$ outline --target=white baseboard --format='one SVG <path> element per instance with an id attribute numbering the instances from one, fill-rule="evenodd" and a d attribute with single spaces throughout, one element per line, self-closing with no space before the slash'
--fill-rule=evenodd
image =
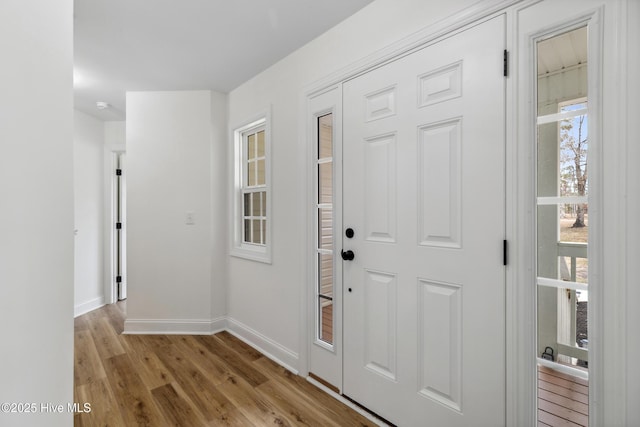
<path id="1" fill-rule="evenodd" d="M 87 313 L 101 307 L 105 305 L 105 301 L 104 297 L 99 297 L 92 300 L 74 306 L 74 317 L 77 317 Z"/>
<path id="2" fill-rule="evenodd" d="M 299 364 L 299 355 L 247 326 L 231 318 L 227 318 L 227 329 L 230 333 L 243 341 L 288 370 L 297 375 L 299 372 L 298 368 Z"/>
<path id="3" fill-rule="evenodd" d="M 182 335 L 209 335 L 226 329 L 226 318 L 223 317 L 212 320 L 186 319 L 125 319 L 124 334 L 155 334 Z"/>
<path id="4" fill-rule="evenodd" d="M 138 334 L 201 335 L 211 335 L 225 330 L 257 350 L 264 355 L 298 376 L 299 370 L 299 355 L 269 338 L 236 320 L 224 316 L 209 320 L 197 320 L 145 319 L 126 319 L 123 334 Z"/>

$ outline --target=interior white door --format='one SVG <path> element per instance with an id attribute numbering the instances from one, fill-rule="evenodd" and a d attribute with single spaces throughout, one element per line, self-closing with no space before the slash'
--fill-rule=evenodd
<path id="1" fill-rule="evenodd" d="M 355 230 L 352 238 L 343 237 L 343 251 L 354 251 L 354 260 L 344 262 L 344 394 L 399 426 L 499 426 L 505 424 L 505 268 L 503 264 L 503 241 L 505 233 L 505 80 L 503 76 L 504 17 L 500 15 L 345 83 L 344 88 L 344 188 L 343 227 Z"/>

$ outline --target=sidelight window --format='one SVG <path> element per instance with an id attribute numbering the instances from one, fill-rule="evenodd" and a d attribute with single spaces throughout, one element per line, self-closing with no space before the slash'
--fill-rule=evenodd
<path id="1" fill-rule="evenodd" d="M 317 340 L 333 345 L 334 307 L 334 238 L 334 225 L 333 156 L 333 114 L 330 113 L 317 118 L 316 175 L 317 190 L 316 197 L 317 224 L 316 265 L 317 276 L 316 281 L 317 323 L 316 321 Z"/>

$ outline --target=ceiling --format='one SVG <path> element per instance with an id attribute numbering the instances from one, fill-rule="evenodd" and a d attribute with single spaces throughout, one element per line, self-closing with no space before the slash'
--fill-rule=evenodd
<path id="1" fill-rule="evenodd" d="M 582 65 L 586 65 L 588 48 L 587 37 L 587 26 L 544 40 L 538 43 L 538 75 L 539 77 L 572 67 Z"/>
<path id="2" fill-rule="evenodd" d="M 75 108 L 102 120 L 124 120 L 126 114 L 125 91 L 191 90 L 204 89 L 228 92 L 262 71 L 373 1 L 369 0 L 82 0 L 75 0 L 74 13 L 74 88 Z M 96 102 L 105 102 L 110 106 L 105 109 L 97 109 Z"/>

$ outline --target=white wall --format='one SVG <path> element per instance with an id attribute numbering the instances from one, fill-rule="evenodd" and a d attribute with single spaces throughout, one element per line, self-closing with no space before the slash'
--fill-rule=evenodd
<path id="1" fill-rule="evenodd" d="M 75 263 L 74 286 L 75 291 L 74 310 L 76 316 L 87 312 L 104 305 L 103 270 L 103 187 L 104 123 L 82 112 L 74 110 L 74 195 L 75 217 Z"/>
<path id="2" fill-rule="evenodd" d="M 212 203 L 216 203 L 216 209 L 226 209 L 219 200 L 213 200 L 211 157 L 212 153 L 212 93 L 208 91 L 189 91 L 185 92 L 131 92 L 127 94 L 127 218 L 128 318 L 125 325 L 126 332 L 144 332 L 165 331 L 203 333 L 211 332 L 212 306 L 212 283 L 213 270 L 212 255 Z M 187 211 L 194 213 L 195 225 L 185 225 Z"/>
<path id="3" fill-rule="evenodd" d="M 211 255 L 212 263 L 212 288 L 211 296 L 212 320 L 217 324 L 216 319 L 226 316 L 227 312 L 228 261 L 229 257 L 228 252 L 227 209 L 226 200 L 228 188 L 227 183 L 227 150 L 230 145 L 227 132 L 228 98 L 226 94 L 211 92 L 211 126 L 212 130 L 211 153 L 211 196 L 212 251 Z"/>
<path id="4" fill-rule="evenodd" d="M 108 122 L 104 122 L 104 142 L 106 146 L 124 146 L 126 143 L 126 121 L 110 121 Z"/>
<path id="5" fill-rule="evenodd" d="M 24 402 L 65 404 L 73 401 L 73 173 L 72 25 L 73 5 L 72 0 L 10 0 L 0 2 L 0 142 L 2 149 L 0 165 L 0 335 L 3 339 L 0 354 L 0 402 Z M 0 426 L 70 426 L 74 421 L 71 413 L 53 414 L 41 413 L 39 406 L 37 414 L 6 414 L 0 411 Z"/>
<path id="6" fill-rule="evenodd" d="M 640 299 L 640 261 L 640 222 L 638 216 L 640 209 L 640 147 L 638 141 L 637 121 L 640 116 L 640 82 L 636 77 L 640 75 L 640 54 L 637 43 L 631 42 L 625 55 L 628 59 L 628 71 L 623 74 L 627 86 L 626 91 L 630 96 L 626 116 L 626 134 L 628 138 L 628 152 L 623 154 L 627 161 L 627 175 L 626 179 L 628 187 L 626 193 L 627 205 L 625 231 L 628 241 L 625 263 L 627 270 L 625 275 L 628 286 L 626 298 L 627 303 L 626 312 L 626 337 L 625 335 L 627 365 L 626 370 L 627 397 L 626 406 L 628 425 L 640 425 L 640 357 L 640 334 L 638 330 L 640 323 L 640 311 L 637 306 Z M 640 20 L 640 2 L 633 1 L 629 3 L 629 10 L 622 13 L 626 17 L 629 34 L 628 40 L 635 41 L 640 40 L 640 29 L 637 24 Z"/>
<path id="7" fill-rule="evenodd" d="M 302 246 L 302 236 L 306 234 L 304 212 L 306 207 L 301 199 L 302 189 L 306 188 L 305 177 L 301 172 L 301 146 L 304 142 L 299 140 L 300 120 L 305 118 L 299 114 L 301 96 L 304 87 L 381 49 L 474 3 L 472 0 L 455 0 L 444 2 L 427 2 L 423 0 L 378 0 L 302 48 L 231 92 L 229 96 L 229 124 L 233 127 L 268 107 L 272 106 L 273 257 L 272 266 L 232 257 L 229 268 L 228 311 L 230 317 L 285 347 L 295 354 L 300 353 L 300 292 L 305 284 L 302 276 L 307 248 Z"/>

